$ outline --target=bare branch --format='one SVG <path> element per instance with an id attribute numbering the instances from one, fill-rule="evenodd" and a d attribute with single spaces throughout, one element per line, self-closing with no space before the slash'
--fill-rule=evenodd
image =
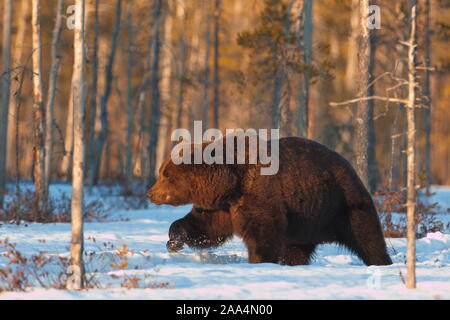
<path id="1" fill-rule="evenodd" d="M 352 104 L 357 103 L 361 101 L 374 100 L 378 100 L 390 102 L 406 104 L 409 101 L 405 99 L 392 98 L 377 96 L 371 96 L 369 97 L 365 97 L 357 98 L 341 102 L 330 102 L 330 106 L 334 107 L 344 105 Z"/>

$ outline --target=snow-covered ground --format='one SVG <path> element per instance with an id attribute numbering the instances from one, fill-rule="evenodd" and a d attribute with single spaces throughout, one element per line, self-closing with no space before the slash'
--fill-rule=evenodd
<path id="1" fill-rule="evenodd" d="M 94 190 L 93 196 L 87 196 L 88 201 L 99 198 L 112 208 L 109 213 L 109 222 L 91 222 L 85 224 L 85 249 L 88 254 L 86 268 L 90 275 L 100 284 L 101 288 L 79 291 L 72 291 L 42 288 L 32 279 L 36 286 L 23 292 L 0 292 L 0 299 L 450 299 L 450 232 L 429 234 L 424 238 L 417 241 L 417 272 L 418 290 L 406 290 L 401 278 L 406 278 L 406 239 L 387 239 L 389 250 L 394 262 L 393 266 L 377 267 L 367 267 L 357 258 L 345 250 L 332 245 L 319 246 L 316 259 L 311 265 L 294 267 L 271 264 L 252 265 L 247 263 L 247 250 L 237 237 L 218 249 L 201 252 L 185 248 L 181 253 L 169 254 L 166 249 L 167 233 L 171 223 L 189 212 L 190 207 L 150 206 L 148 209 L 126 210 L 120 208 L 121 199 L 114 195 L 114 189 Z M 66 223 L 43 224 L 31 223 L 19 225 L 0 223 L 0 240 L 9 239 L 25 257 L 45 252 L 49 256 L 68 256 L 70 237 L 70 225 Z M 436 187 L 435 201 L 439 202 L 444 211 L 450 207 L 450 188 Z M 51 193 L 70 192 L 68 185 L 54 185 Z M 0 245 L 0 269 L 5 267 L 8 261 L 3 255 L 5 250 Z M 60 273 L 61 268 L 54 265 L 45 265 L 49 272 Z M 442 218 L 447 223 L 450 219 L 448 215 L 442 214 Z M 132 282 L 134 289 L 124 288 Z"/>

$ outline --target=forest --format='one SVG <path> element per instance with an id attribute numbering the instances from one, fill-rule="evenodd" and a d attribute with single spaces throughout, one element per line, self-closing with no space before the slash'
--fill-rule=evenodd
<path id="1" fill-rule="evenodd" d="M 35 207 L 32 220 L 48 222 L 51 184 L 72 184 L 72 260 L 81 259 L 85 189 L 119 184 L 121 196 L 145 197 L 147 189 L 157 178 L 160 165 L 170 154 L 173 144 L 171 133 L 177 128 L 193 129 L 194 121 L 202 121 L 204 128 L 228 129 L 232 128 L 279 129 L 281 137 L 298 136 L 314 140 L 338 152 L 351 162 L 364 184 L 374 196 L 394 196 L 410 223 L 421 209 L 416 202 L 419 192 L 432 196 L 432 186 L 449 186 L 450 180 L 450 0 L 444 0 L 52 0 L 2 0 L 0 4 L 1 53 L 0 124 L 0 212 L 17 221 L 22 219 L 20 204 L 25 196 L 21 184 L 33 184 Z M 416 232 L 414 223 L 404 230 L 411 236 Z M 11 198 L 19 204 L 11 217 Z"/>

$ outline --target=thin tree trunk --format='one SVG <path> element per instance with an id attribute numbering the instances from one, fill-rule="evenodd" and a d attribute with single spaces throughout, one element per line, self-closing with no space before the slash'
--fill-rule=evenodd
<path id="1" fill-rule="evenodd" d="M 44 187 L 45 173 L 45 150 L 44 146 L 45 128 L 45 112 L 43 100 L 42 67 L 42 61 L 41 57 L 42 51 L 40 16 L 40 0 L 32 0 L 32 19 L 33 39 L 32 43 L 33 53 L 33 89 L 34 103 L 33 107 L 34 113 L 34 130 L 35 134 L 34 159 L 35 162 L 34 171 L 35 195 L 38 201 L 38 205 L 40 213 L 44 213 L 47 202 L 47 195 Z"/>
<path id="2" fill-rule="evenodd" d="M 96 147 L 94 153 L 94 160 L 90 163 L 91 167 L 89 181 L 90 185 L 96 185 L 98 182 L 100 171 L 101 159 L 103 150 L 108 133 L 108 117 L 107 104 L 110 96 L 112 79 L 113 66 L 119 37 L 121 20 L 122 0 L 117 0 L 114 28 L 111 40 L 110 51 L 107 64 L 105 68 L 105 89 L 100 101 L 100 111 L 101 129 L 96 135 Z"/>
<path id="3" fill-rule="evenodd" d="M 367 104 L 368 110 L 368 159 L 367 157 L 368 165 L 368 187 L 371 192 L 375 191 L 377 187 L 377 177 L 376 154 L 376 140 L 374 118 L 374 112 L 375 100 L 369 100 Z M 372 34 L 370 36 L 370 46 L 369 69 L 368 74 L 370 83 L 373 79 L 374 72 L 375 66 L 375 59 L 377 44 L 377 38 L 375 34 L 375 30 L 372 30 Z M 367 96 L 375 96 L 375 84 L 374 84 L 368 88 Z"/>
<path id="4" fill-rule="evenodd" d="M 281 125 L 280 121 L 281 117 L 281 107 L 282 93 L 284 76 L 282 70 L 281 71 L 279 67 L 275 72 L 274 79 L 274 92 L 272 110 L 272 127 L 276 129 L 281 129 Z"/>
<path id="5" fill-rule="evenodd" d="M 205 35 L 205 39 L 204 72 L 204 79 L 203 114 L 203 124 L 205 128 L 209 128 L 209 113 L 210 105 L 209 100 L 210 66 L 209 59 L 210 61 L 210 49 L 211 45 L 210 28 L 210 23 L 211 17 L 210 10 L 210 6 L 208 1 L 204 2 L 206 18 Z"/>
<path id="6" fill-rule="evenodd" d="M 7 140 L 9 111 L 10 93 L 10 86 L 11 50 L 11 40 L 12 18 L 12 0 L 4 0 L 3 34 L 2 53 L 2 74 L 0 98 L 1 107 L 0 134 L 0 209 L 3 209 L 4 195 L 6 192 L 6 180 Z"/>
<path id="7" fill-rule="evenodd" d="M 69 288 L 78 290 L 84 288 L 84 274 L 83 251 L 84 242 L 83 237 L 83 207 L 84 153 L 85 149 L 84 140 L 84 126 L 86 82 L 85 73 L 85 43 L 84 24 L 85 0 L 76 0 L 77 9 L 75 14 L 76 26 L 74 33 L 74 68 L 72 80 L 73 92 L 74 118 L 74 150 L 72 176 L 72 194 L 71 209 L 72 229 L 71 252 L 71 282 L 67 284 L 71 287 Z"/>
<path id="8" fill-rule="evenodd" d="M 132 166 L 132 140 L 134 120 L 133 115 L 134 108 L 133 107 L 133 89 L 132 84 L 133 76 L 134 54 L 134 32 L 132 18 L 133 20 L 133 12 L 135 1 L 133 0 L 128 8 L 127 19 L 128 43 L 128 48 L 127 53 L 128 57 L 127 62 L 127 130 L 125 152 L 125 179 L 127 192 L 131 192 L 131 187 L 133 175 Z"/>
<path id="9" fill-rule="evenodd" d="M 187 45 L 185 39 L 185 28 L 187 25 L 187 17 L 185 5 L 185 1 L 181 0 L 182 2 L 178 4 L 177 9 L 177 18 L 179 21 L 183 20 L 179 42 L 180 50 L 180 59 L 178 71 L 179 72 L 178 77 L 179 82 L 177 103 L 176 116 L 175 128 L 181 128 L 182 124 L 182 120 L 184 99 L 185 88 L 186 68 L 187 49 Z"/>
<path id="10" fill-rule="evenodd" d="M 313 127 L 309 125 L 310 120 L 309 111 L 310 83 L 312 63 L 312 38 L 313 26 L 312 22 L 313 8 L 313 0 L 304 0 L 303 13 L 303 52 L 304 50 L 303 58 L 303 62 L 306 66 L 306 70 L 303 74 L 303 80 L 300 94 L 297 125 L 298 135 L 303 136 L 307 136 L 308 138 L 312 138 L 312 131 L 309 129 Z"/>
<path id="11" fill-rule="evenodd" d="M 94 34 L 92 54 L 92 84 L 90 96 L 89 131 L 88 148 L 88 160 L 89 158 L 88 164 L 92 164 L 95 160 L 95 127 L 97 111 L 98 80 L 99 61 L 98 57 L 98 53 L 99 27 L 99 0 L 95 0 L 94 7 Z M 89 166 L 87 166 L 88 171 L 89 175 L 92 168 Z"/>
<path id="12" fill-rule="evenodd" d="M 199 35 L 201 34 L 201 10 L 198 8 L 193 8 L 193 19 L 194 23 L 193 28 L 193 33 L 191 39 L 189 57 L 189 71 L 192 76 L 198 76 L 197 71 L 201 68 L 199 67 L 200 55 L 201 57 L 200 39 Z M 196 116 L 194 106 L 198 103 L 195 100 L 195 92 L 192 90 L 188 90 L 189 103 L 188 101 L 187 120 L 188 123 L 187 128 L 189 129 L 193 129 L 193 121 L 196 120 Z"/>
<path id="13" fill-rule="evenodd" d="M 21 1 L 20 17 L 18 19 L 18 24 L 16 36 L 14 43 L 13 54 L 13 62 L 14 66 L 21 66 L 24 51 L 26 31 L 29 25 L 31 25 L 30 21 L 31 17 L 30 12 L 31 14 L 30 7 L 31 1 Z M 12 156 L 15 152 L 15 132 L 15 126 L 16 118 L 20 116 L 16 111 L 17 107 L 12 107 L 9 112 L 8 137 L 7 153 L 9 159 L 13 160 Z M 12 171 L 15 167 L 15 163 L 17 159 L 14 159 L 14 165 L 11 160 L 11 166 L 7 164 Z M 16 100 L 14 96 L 11 96 L 11 104 L 15 104 Z"/>
<path id="14" fill-rule="evenodd" d="M 221 5 L 221 0 L 215 0 L 214 21 L 214 96 L 213 111 L 214 109 L 213 124 L 214 128 L 219 128 L 219 110 L 220 98 L 219 94 L 220 86 L 219 63 L 219 55 L 220 39 L 219 35 L 220 29 Z"/>
<path id="15" fill-rule="evenodd" d="M 46 108 L 46 120 L 45 143 L 45 175 L 44 184 L 45 192 L 48 194 L 50 180 L 51 178 L 51 161 L 53 146 L 53 132 L 54 110 L 54 106 L 56 91 L 56 83 L 57 81 L 61 58 L 59 54 L 60 41 L 62 29 L 62 17 L 64 13 L 64 0 L 58 0 L 55 25 L 53 31 L 52 50 L 51 57 L 52 61 L 50 71 L 48 94 Z"/>
<path id="16" fill-rule="evenodd" d="M 147 91 L 151 81 L 150 72 L 151 67 L 152 63 L 153 42 L 153 32 L 150 38 L 145 68 L 142 82 L 140 86 L 138 100 L 137 108 L 138 118 L 138 145 L 139 159 L 136 163 L 135 170 L 136 173 L 140 174 L 141 179 L 148 179 L 148 174 L 147 170 L 148 166 L 148 143 L 146 140 L 148 134 L 147 130 L 145 114 L 145 104 L 147 95 Z"/>
<path id="17" fill-rule="evenodd" d="M 160 138 L 158 144 L 157 158 L 156 161 L 158 165 L 164 160 L 171 147 L 170 140 L 170 136 L 175 109 L 172 103 L 171 96 L 172 88 L 173 84 L 172 79 L 172 53 L 173 49 L 172 45 L 173 21 L 172 13 L 173 9 L 172 7 L 177 5 L 176 1 L 172 1 L 168 0 L 167 3 L 169 10 L 167 10 L 164 25 L 164 34 L 163 47 L 166 49 L 162 51 L 161 74 L 161 95 L 162 105 L 164 106 L 165 114 L 164 113 L 165 123 L 164 127 L 160 128 Z"/>
<path id="18" fill-rule="evenodd" d="M 345 76 L 345 86 L 348 91 L 352 93 L 355 91 L 355 80 L 358 76 L 357 72 L 358 62 L 358 43 L 360 20 L 361 20 L 359 6 L 360 8 L 360 0 L 352 0 L 351 7 L 351 15 L 350 22 L 351 32 L 350 37 L 348 41 L 348 48 L 346 69 Z M 367 16 L 366 12 L 363 16 Z"/>
<path id="19" fill-rule="evenodd" d="M 417 11 L 417 0 L 410 0 L 410 32 L 408 44 L 408 94 L 407 117 L 407 205 L 407 267 L 408 267 L 406 288 L 416 288 L 415 263 L 416 263 L 415 250 L 416 229 L 415 220 L 416 195 L 415 188 L 415 151 L 416 147 L 415 142 L 415 110 L 417 81 L 416 74 L 416 49 L 417 43 L 416 39 Z"/>
<path id="20" fill-rule="evenodd" d="M 425 128 L 425 167 L 426 181 L 425 181 L 428 195 L 430 193 L 431 177 L 431 109 L 431 101 L 430 78 L 431 59 L 430 42 L 430 0 L 425 0 L 425 8 L 424 12 L 425 18 L 424 34 L 425 58 L 424 88 L 423 92 L 425 109 L 424 108 Z"/>
<path id="21" fill-rule="evenodd" d="M 151 103 L 151 118 L 149 132 L 149 142 L 148 146 L 149 160 L 149 182 L 152 183 L 156 178 L 156 154 L 159 132 L 160 110 L 160 91 L 159 84 L 160 78 L 159 74 L 160 64 L 160 28 L 162 17 L 162 0 L 156 0 L 155 4 L 154 13 L 153 40 L 152 49 L 153 47 L 151 85 L 152 98 Z"/>
<path id="22" fill-rule="evenodd" d="M 356 168 L 359 176 L 367 188 L 369 179 L 368 168 L 369 142 L 369 110 L 368 101 L 359 101 L 357 105 L 355 124 L 355 137 L 354 144 Z M 357 86 L 358 84 L 358 98 L 366 97 L 368 92 L 369 75 L 370 49 L 370 32 L 367 24 L 369 1 L 367 0 L 361 0 L 359 7 L 360 25 L 359 23 L 360 33 L 358 41 L 358 68 L 359 72 Z"/>

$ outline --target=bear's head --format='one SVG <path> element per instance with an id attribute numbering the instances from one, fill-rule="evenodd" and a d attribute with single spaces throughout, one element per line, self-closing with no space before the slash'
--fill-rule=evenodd
<path id="1" fill-rule="evenodd" d="M 196 164 L 175 164 L 170 157 L 163 162 L 160 168 L 158 179 L 148 192 L 148 196 L 151 202 L 158 205 L 165 204 L 176 206 L 192 204 L 199 208 L 210 209 L 227 209 L 229 200 L 236 197 L 238 190 L 239 178 L 236 169 L 233 165 L 221 164 L 208 164 L 204 163 Z"/>

